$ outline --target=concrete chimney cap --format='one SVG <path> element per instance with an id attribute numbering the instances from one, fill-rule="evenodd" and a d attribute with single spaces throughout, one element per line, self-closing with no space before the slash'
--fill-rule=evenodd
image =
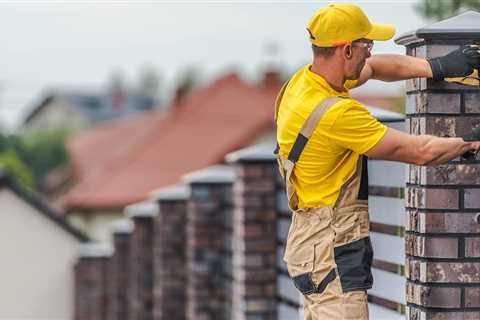
<path id="1" fill-rule="evenodd" d="M 421 28 L 415 31 L 408 32 L 395 39 L 395 43 L 402 45 L 408 45 L 425 40 L 450 39 L 448 40 L 465 39 L 480 39 L 480 25 L 478 21 L 480 20 L 480 13 L 475 11 L 470 10 L 453 17 L 437 22 Z"/>
<path id="2" fill-rule="evenodd" d="M 111 224 L 111 229 L 113 233 L 119 233 L 128 234 L 133 232 L 134 228 L 134 224 L 132 220 L 130 219 L 118 219 L 120 220 L 113 221 Z"/>
<path id="3" fill-rule="evenodd" d="M 273 152 L 276 145 L 276 141 L 268 141 L 247 147 L 230 153 L 225 156 L 226 163 L 245 162 L 273 162 L 276 158 Z"/>
<path id="4" fill-rule="evenodd" d="M 126 207 L 125 207 L 124 211 L 125 215 L 128 218 L 143 217 L 153 217 L 157 215 L 158 213 L 158 205 L 155 203 L 151 201 L 145 201 L 143 202 L 135 203 Z"/>
<path id="5" fill-rule="evenodd" d="M 152 201 L 167 200 L 176 201 L 187 200 L 190 196 L 190 188 L 187 186 L 182 184 L 179 184 L 157 189 L 150 192 L 149 197 Z"/>
<path id="6" fill-rule="evenodd" d="M 227 165 L 214 165 L 200 170 L 191 172 L 187 174 L 183 175 L 182 180 L 186 183 L 190 184 L 195 183 L 232 183 L 235 178 L 235 173 L 233 168 Z"/>
<path id="7" fill-rule="evenodd" d="M 480 38 L 480 12 L 468 11 L 456 16 L 440 21 L 419 29 L 416 32 L 417 37 L 427 39 L 441 39 Z"/>
<path id="8" fill-rule="evenodd" d="M 81 244 L 79 248 L 79 254 L 80 258 L 102 258 L 107 257 L 107 258 L 113 255 L 114 250 L 112 246 L 108 244 L 104 243 L 90 242 L 89 243 Z"/>

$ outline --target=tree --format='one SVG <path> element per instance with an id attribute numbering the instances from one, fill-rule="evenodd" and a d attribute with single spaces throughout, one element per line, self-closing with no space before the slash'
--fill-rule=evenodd
<path id="1" fill-rule="evenodd" d="M 9 150 L 0 154 L 0 169 L 2 170 L 12 177 L 22 185 L 29 188 L 34 188 L 34 180 L 33 175 L 30 169 L 21 161 L 17 155 L 14 150 Z"/>
<path id="2" fill-rule="evenodd" d="M 425 18 L 440 20 L 456 15 L 466 10 L 471 10 L 480 11 L 480 0 L 423 0 L 417 7 Z"/>
<path id="3" fill-rule="evenodd" d="M 34 178 L 38 185 L 51 170 L 68 162 L 68 155 L 64 145 L 68 132 L 64 130 L 52 130 L 24 136 L 17 138 L 14 148 L 22 162 L 28 166 L 32 172 Z"/>
<path id="4" fill-rule="evenodd" d="M 138 87 L 138 93 L 144 96 L 151 98 L 155 100 L 157 99 L 159 95 L 160 82 L 160 77 L 158 73 L 154 67 L 150 65 L 144 67 L 141 71 L 139 76 Z"/>

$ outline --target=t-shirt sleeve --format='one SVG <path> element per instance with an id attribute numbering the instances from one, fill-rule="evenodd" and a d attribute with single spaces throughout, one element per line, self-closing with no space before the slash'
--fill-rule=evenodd
<path id="1" fill-rule="evenodd" d="M 339 110 L 338 116 L 330 128 L 329 135 L 330 142 L 344 148 L 352 150 L 357 153 L 363 154 L 376 145 L 385 134 L 388 128 L 372 116 L 367 109 L 356 101 L 349 100 L 342 103 L 343 105 Z"/>

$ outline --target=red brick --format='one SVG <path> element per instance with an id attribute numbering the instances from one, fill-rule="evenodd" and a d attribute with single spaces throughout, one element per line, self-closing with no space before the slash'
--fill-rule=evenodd
<path id="1" fill-rule="evenodd" d="M 464 94 L 465 112 L 468 113 L 480 113 L 480 104 L 478 103 L 480 100 L 480 94 L 479 92 L 469 93 L 465 92 Z"/>
<path id="2" fill-rule="evenodd" d="M 468 209 L 480 209 L 480 189 L 465 189 L 464 192 L 464 207 Z"/>
<path id="3" fill-rule="evenodd" d="M 407 306 L 406 317 L 407 320 L 480 320 L 480 313 L 477 311 L 467 312 L 469 311 L 456 312 L 448 311 L 439 311 L 423 310 L 412 306 L 408 307 Z"/>
<path id="4" fill-rule="evenodd" d="M 468 184 L 466 185 L 475 184 L 480 184 L 480 165 L 478 164 L 463 164 L 457 166 L 457 183 L 460 184 Z"/>
<path id="5" fill-rule="evenodd" d="M 417 209 L 408 209 L 407 208 L 406 213 L 405 231 L 412 231 L 419 232 L 419 228 L 418 224 L 419 220 L 419 214 L 420 214 Z"/>
<path id="6" fill-rule="evenodd" d="M 239 224 L 238 231 L 237 235 L 240 237 L 249 238 L 256 238 L 260 237 L 265 234 L 261 224 Z"/>
<path id="7" fill-rule="evenodd" d="M 469 238 L 465 238 L 465 257 L 480 257 L 480 237 L 467 237 Z"/>
<path id="8" fill-rule="evenodd" d="M 252 164 L 244 163 L 240 163 L 242 164 L 237 164 L 236 168 L 238 177 L 245 178 L 258 178 L 263 177 L 264 173 L 264 169 L 262 164 L 255 164 L 257 163 Z"/>
<path id="9" fill-rule="evenodd" d="M 465 288 L 465 306 L 473 308 L 473 307 L 478 308 L 480 307 L 480 288 L 476 287 L 478 288 Z"/>
<path id="10" fill-rule="evenodd" d="M 472 128 L 480 127 L 480 116 L 470 116 L 466 117 L 461 117 L 457 118 L 456 123 L 456 129 L 455 129 L 457 136 L 462 136 L 466 135 L 471 134 L 472 130 Z"/>
<path id="11" fill-rule="evenodd" d="M 426 166 L 420 167 L 420 181 L 417 183 L 424 185 L 453 185 L 457 184 L 457 166 L 449 164 L 445 165 L 431 166 Z"/>
<path id="12" fill-rule="evenodd" d="M 458 258 L 458 238 L 443 238 L 427 237 L 408 234 L 405 236 L 406 250 L 406 254 L 421 257 L 448 258 Z"/>
<path id="13" fill-rule="evenodd" d="M 456 283 L 480 283 L 480 263 L 476 262 L 432 262 L 422 262 L 421 265 L 426 264 L 426 276 L 424 280 L 420 280 L 423 282 Z M 424 275 L 422 273 L 421 277 L 422 279 Z M 420 268 L 422 269 L 422 265 Z"/>
<path id="14" fill-rule="evenodd" d="M 406 256 L 405 269 L 405 275 L 409 280 L 416 281 L 421 279 L 421 267 L 420 269 L 421 262 L 420 260 Z"/>
<path id="15" fill-rule="evenodd" d="M 460 113 L 461 97 L 460 93 L 433 93 L 421 92 L 407 95 L 406 104 L 406 114 L 421 113 L 442 113 L 447 114 Z"/>
<path id="16" fill-rule="evenodd" d="M 458 194 L 458 190 L 454 189 L 438 189 L 424 188 L 406 187 L 406 206 L 414 208 L 442 209 L 458 209 L 459 203 Z"/>
<path id="17" fill-rule="evenodd" d="M 407 257 L 405 267 L 405 273 L 407 278 L 413 281 L 445 283 L 480 283 L 480 263 L 476 262 L 447 262 L 425 261 L 421 261 L 415 258 Z"/>
<path id="18" fill-rule="evenodd" d="M 420 184 L 420 172 L 422 167 L 410 164 L 407 169 L 407 183 L 416 184 Z"/>
<path id="19" fill-rule="evenodd" d="M 419 134 L 428 134 L 438 136 L 448 137 L 452 137 L 456 136 L 456 118 L 452 117 L 443 117 L 427 116 L 418 118 Z"/>
<path id="20" fill-rule="evenodd" d="M 433 287 L 423 285 L 419 285 L 408 281 L 406 290 L 407 296 L 407 302 L 416 304 L 422 306 L 427 307 L 450 308 L 460 308 L 461 306 L 460 296 L 461 296 L 461 288 Z"/>
<path id="21" fill-rule="evenodd" d="M 413 229 L 411 230 L 423 233 L 480 233 L 480 224 L 476 222 L 477 213 L 457 213 L 427 212 L 429 213 L 420 212 L 417 217 L 410 217 L 410 220 L 417 218 L 415 225 L 410 224 Z M 410 216 L 414 214 L 411 212 Z"/>
<path id="22" fill-rule="evenodd" d="M 414 118 L 410 118 L 410 126 L 409 124 L 410 131 L 409 131 L 411 134 L 418 135 L 422 134 L 422 130 L 424 131 L 425 124 L 425 120 L 424 118 L 416 117 Z"/>

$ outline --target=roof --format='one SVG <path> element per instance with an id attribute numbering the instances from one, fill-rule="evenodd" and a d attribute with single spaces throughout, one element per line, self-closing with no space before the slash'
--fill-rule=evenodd
<path id="1" fill-rule="evenodd" d="M 122 208 L 127 205 L 145 200 L 152 190 L 176 184 L 184 174 L 223 162 L 225 154 L 253 143 L 261 135 L 273 129 L 274 100 L 279 89 L 279 84 L 262 86 L 246 83 L 234 74 L 227 74 L 205 87 L 194 92 L 170 107 L 169 112 L 155 111 L 140 115 L 131 120 L 127 119 L 93 129 L 70 140 L 67 146 L 71 157 L 73 168 L 79 182 L 64 196 L 63 201 L 66 210 L 89 211 L 93 210 Z"/>
<path id="2" fill-rule="evenodd" d="M 89 241 L 89 238 L 81 232 L 73 227 L 62 217 L 61 213 L 56 210 L 50 206 L 37 194 L 31 191 L 24 188 L 17 183 L 5 173 L 2 171 L 0 171 L 0 188 L 6 187 L 27 203 L 36 209 L 48 219 L 55 223 L 65 231 L 70 234 L 81 242 L 85 242 Z"/>
<path id="3" fill-rule="evenodd" d="M 57 101 L 65 102 L 74 107 L 82 113 L 93 124 L 103 121 L 110 120 L 115 118 L 153 109 L 156 103 L 152 98 L 143 95 L 124 92 L 116 92 L 99 93 L 76 90 L 56 90 L 46 94 L 39 104 L 33 107 L 24 119 L 24 124 L 31 122 L 40 112 L 51 104 Z"/>

